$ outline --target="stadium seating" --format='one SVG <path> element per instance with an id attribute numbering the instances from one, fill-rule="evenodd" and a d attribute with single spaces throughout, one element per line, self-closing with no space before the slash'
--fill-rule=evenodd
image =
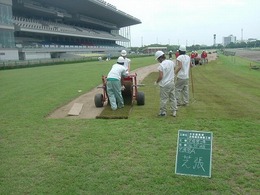
<path id="1" fill-rule="evenodd" d="M 93 10 L 96 9 L 97 13 L 88 13 L 77 4 L 75 5 L 68 0 L 12 0 L 12 13 L 9 18 L 10 21 L 14 28 L 13 37 L 14 35 L 13 46 L 18 48 L 19 56 L 26 56 L 20 59 L 25 60 L 27 56 L 37 56 L 37 53 L 41 53 L 41 48 L 44 53 L 54 54 L 55 52 L 60 53 L 72 52 L 76 51 L 82 52 L 82 50 L 89 52 L 108 53 L 117 53 L 125 47 L 118 45 L 130 41 L 125 37 L 120 35 L 120 27 L 127 25 L 118 20 L 117 16 L 129 22 L 130 20 L 130 25 L 141 23 L 138 21 L 134 21 L 125 13 L 119 10 L 113 5 L 103 0 L 78 0 L 80 4 L 86 7 L 89 5 Z M 106 18 L 106 15 L 101 16 L 98 11 L 103 10 L 112 18 Z M 60 5 L 59 1 L 65 4 Z M 30 55 L 30 53 L 35 53 L 35 55 Z M 52 56 L 60 56 L 58 55 L 49 55 Z"/>

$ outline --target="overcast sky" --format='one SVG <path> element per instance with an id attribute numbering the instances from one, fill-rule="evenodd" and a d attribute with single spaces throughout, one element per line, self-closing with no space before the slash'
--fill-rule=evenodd
<path id="1" fill-rule="evenodd" d="M 162 44 L 181 45 L 179 44 L 189 45 L 198 44 L 213 45 L 213 35 L 216 34 L 216 43 L 222 43 L 222 37 L 232 35 L 236 36 L 237 40 L 241 40 L 243 34 L 243 39 L 254 38 L 260 39 L 260 0 L 105 0 L 109 3 L 116 6 L 120 10 L 125 12 L 141 20 L 143 22 L 137 25 L 131 26 L 131 45 L 132 47 L 157 43 Z"/>

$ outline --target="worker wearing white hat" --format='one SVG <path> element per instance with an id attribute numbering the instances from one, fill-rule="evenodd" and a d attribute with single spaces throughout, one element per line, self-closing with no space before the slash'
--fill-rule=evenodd
<path id="1" fill-rule="evenodd" d="M 161 116 L 166 116 L 167 110 L 167 105 L 168 99 L 170 102 L 170 108 L 173 116 L 175 117 L 176 115 L 177 108 L 177 104 L 175 96 L 175 92 L 174 75 L 174 71 L 175 63 L 171 60 L 167 60 L 165 55 L 163 51 L 157 51 L 155 54 L 156 60 L 160 61 L 160 65 L 158 66 L 158 70 L 159 72 L 157 80 L 156 79 L 155 84 L 159 84 L 160 88 L 160 110 L 158 115 Z"/>
<path id="2" fill-rule="evenodd" d="M 120 56 L 117 60 L 117 63 L 113 65 L 107 77 L 107 83 L 106 85 L 107 93 L 111 107 L 112 110 L 116 110 L 118 108 L 123 108 L 124 106 L 124 101 L 122 96 L 121 85 L 121 78 L 127 76 L 126 70 L 123 65 L 124 65 L 125 60 L 124 58 Z"/>
<path id="3" fill-rule="evenodd" d="M 184 105 L 182 106 L 188 105 L 189 101 L 189 74 L 191 63 L 190 57 L 187 55 L 186 54 L 186 46 L 181 45 L 179 48 L 180 55 L 178 56 L 177 61 L 177 67 L 175 70 L 175 74 L 177 75 L 177 79 L 175 87 L 176 87 L 176 91 L 177 105 L 179 106 Z"/>
<path id="4" fill-rule="evenodd" d="M 130 66 L 131 60 L 125 56 L 127 56 L 127 54 L 126 50 L 122 50 L 121 52 L 121 56 L 125 59 L 124 66 L 126 69 L 127 73 L 131 72 L 130 71 Z"/>

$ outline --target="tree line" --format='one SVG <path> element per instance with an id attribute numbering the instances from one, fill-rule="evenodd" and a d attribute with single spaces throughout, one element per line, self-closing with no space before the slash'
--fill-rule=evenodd
<path id="1" fill-rule="evenodd" d="M 207 50 L 212 49 L 216 49 L 235 48 L 259 48 L 260 46 L 260 40 L 256 40 L 256 41 L 245 42 L 245 41 L 234 43 L 232 42 L 225 46 L 225 48 L 222 44 L 218 44 L 214 46 L 201 45 L 197 44 L 195 45 L 187 46 L 187 50 L 190 51 Z M 140 47 L 131 47 L 131 51 L 132 51 L 136 53 L 141 53 L 148 47 L 167 47 L 168 52 L 169 51 L 171 50 L 174 52 L 178 51 L 179 45 L 171 45 L 151 44 L 151 45 Z"/>

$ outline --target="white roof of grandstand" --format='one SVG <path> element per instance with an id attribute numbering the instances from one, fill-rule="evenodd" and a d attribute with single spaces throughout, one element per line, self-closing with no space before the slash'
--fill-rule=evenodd
<path id="1" fill-rule="evenodd" d="M 122 11 L 117 9 L 115 6 L 110 4 L 103 0 L 76 0 L 78 1 L 70 0 L 34 0 L 35 2 L 39 2 L 43 4 L 46 4 L 55 6 L 68 11 L 73 14 L 78 14 L 83 15 L 94 18 L 114 24 L 119 28 L 134 25 L 142 23 L 139 19 L 126 13 Z"/>

